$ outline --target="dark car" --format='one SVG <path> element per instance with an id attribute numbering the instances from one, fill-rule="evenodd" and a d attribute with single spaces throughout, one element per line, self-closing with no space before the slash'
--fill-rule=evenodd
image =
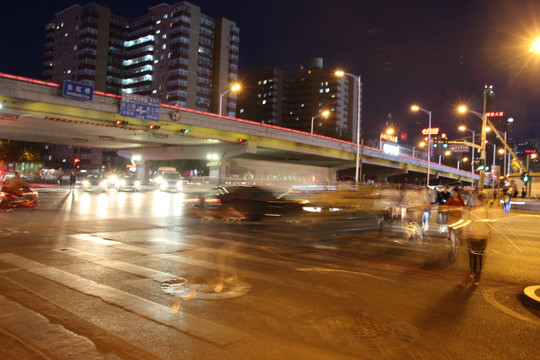
<path id="1" fill-rule="evenodd" d="M 295 216 L 300 214 L 302 210 L 302 206 L 299 202 L 292 200 L 286 200 L 278 199 L 273 192 L 263 188 L 255 186 L 235 186 L 227 187 L 219 186 L 204 193 L 185 198 L 184 203 L 189 204 L 196 205 L 196 213 L 203 217 L 211 217 L 225 219 L 230 218 L 234 218 L 251 221 L 259 221 L 266 217 L 272 217 Z"/>
<path id="2" fill-rule="evenodd" d="M 84 191 L 106 191 L 108 188 L 108 180 L 101 174 L 88 174 L 86 178 L 83 180 L 81 184 Z"/>
<path id="3" fill-rule="evenodd" d="M 116 176 L 113 186 L 119 191 L 128 191 L 126 190 L 135 191 L 140 191 L 140 187 L 141 185 L 139 180 L 136 174 L 127 173 Z"/>

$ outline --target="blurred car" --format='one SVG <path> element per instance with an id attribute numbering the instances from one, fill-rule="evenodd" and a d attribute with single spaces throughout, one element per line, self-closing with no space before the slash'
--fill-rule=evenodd
<path id="1" fill-rule="evenodd" d="M 160 184 L 159 183 L 159 187 L 161 191 L 172 191 L 176 192 L 181 191 L 183 187 L 182 184 L 182 179 L 179 173 L 175 171 L 166 171 L 162 173 Z"/>
<path id="2" fill-rule="evenodd" d="M 107 190 L 109 186 L 109 183 L 107 179 L 101 174 L 88 174 L 86 178 L 81 182 L 81 186 L 84 191 L 100 191 L 102 192 Z"/>
<path id="3" fill-rule="evenodd" d="M 203 193 L 185 197 L 184 203 L 190 205 L 194 205 L 195 214 L 200 216 L 221 219 L 235 218 L 250 221 L 259 221 L 266 217 L 298 216 L 302 211 L 302 204 L 295 200 L 279 199 L 270 190 L 255 186 L 237 186 L 228 187 L 220 186 Z"/>
<path id="4" fill-rule="evenodd" d="M 140 187 L 141 185 L 140 181 L 136 175 L 137 174 L 127 173 L 125 174 L 121 174 L 116 176 L 109 181 L 109 186 L 114 188 L 118 191 L 140 191 Z"/>

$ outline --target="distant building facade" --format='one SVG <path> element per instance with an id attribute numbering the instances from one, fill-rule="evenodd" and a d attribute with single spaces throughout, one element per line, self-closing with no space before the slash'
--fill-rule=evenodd
<path id="1" fill-rule="evenodd" d="M 237 116 L 244 119 L 267 123 L 307 132 L 311 132 L 311 124 L 313 119 L 314 133 L 351 141 L 356 141 L 358 112 L 361 108 L 358 104 L 358 84 L 355 79 L 347 76 L 340 78 L 335 75 L 334 71 L 323 70 L 323 58 L 313 58 L 309 68 L 302 67 L 296 74 L 286 74 L 281 70 L 276 68 L 258 69 L 249 69 L 241 75 L 244 90 L 239 94 Z M 321 115 L 325 110 L 331 112 L 327 119 Z"/>
<path id="2" fill-rule="evenodd" d="M 110 9 L 95 3 L 90 3 L 84 6 L 74 5 L 56 14 L 54 19 L 46 26 L 43 71 L 43 79 L 61 84 L 65 80 L 75 81 L 94 86 L 95 90 L 118 94 L 123 92 L 155 97 L 166 103 L 198 110 L 219 113 L 220 97 L 238 77 L 238 71 L 240 30 L 233 21 L 223 18 L 216 19 L 202 13 L 200 7 L 184 1 L 171 5 L 163 3 L 150 8 L 146 14 L 134 19 L 128 19 L 111 13 Z M 223 115 L 236 116 L 236 94 L 230 93 L 223 97 Z"/>

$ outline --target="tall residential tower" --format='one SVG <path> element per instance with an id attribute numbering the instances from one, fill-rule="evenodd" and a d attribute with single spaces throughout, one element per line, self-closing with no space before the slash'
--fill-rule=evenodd
<path id="1" fill-rule="evenodd" d="M 46 26 L 43 76 L 44 80 L 59 83 L 69 80 L 94 86 L 95 90 L 119 94 L 123 92 L 155 97 L 166 103 L 198 110 L 219 113 L 220 96 L 238 77 L 239 45 L 239 29 L 234 22 L 223 18 L 216 19 L 201 13 L 200 7 L 184 1 L 173 5 L 163 3 L 150 8 L 147 14 L 133 19 L 128 19 L 111 13 L 110 9 L 92 2 L 83 6 L 75 5 L 56 14 L 54 20 Z M 236 116 L 235 94 L 229 94 L 223 100 L 223 115 Z"/>
<path id="2" fill-rule="evenodd" d="M 238 97 L 239 110 L 237 116 L 241 118 L 277 125 L 306 132 L 310 131 L 313 119 L 314 133 L 351 141 L 356 141 L 358 112 L 361 108 L 358 103 L 358 83 L 349 77 L 337 77 L 334 71 L 323 70 L 323 58 L 313 58 L 309 68 L 302 67 L 295 74 L 286 74 L 277 68 L 261 69 L 251 69 L 242 74 L 242 80 L 245 89 Z M 320 115 L 326 110 L 330 112 L 330 116 L 326 118 Z"/>

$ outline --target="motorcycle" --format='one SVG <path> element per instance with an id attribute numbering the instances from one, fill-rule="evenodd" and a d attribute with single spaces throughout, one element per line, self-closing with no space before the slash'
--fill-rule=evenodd
<path id="1" fill-rule="evenodd" d="M 21 187 L 22 192 L 22 196 L 17 195 L 12 193 L 8 191 L 7 187 L 3 187 L 0 191 L 0 210 L 8 211 L 17 208 L 32 208 L 37 210 L 40 206 L 39 201 L 39 196 L 37 192 L 32 190 L 26 186 Z"/>

